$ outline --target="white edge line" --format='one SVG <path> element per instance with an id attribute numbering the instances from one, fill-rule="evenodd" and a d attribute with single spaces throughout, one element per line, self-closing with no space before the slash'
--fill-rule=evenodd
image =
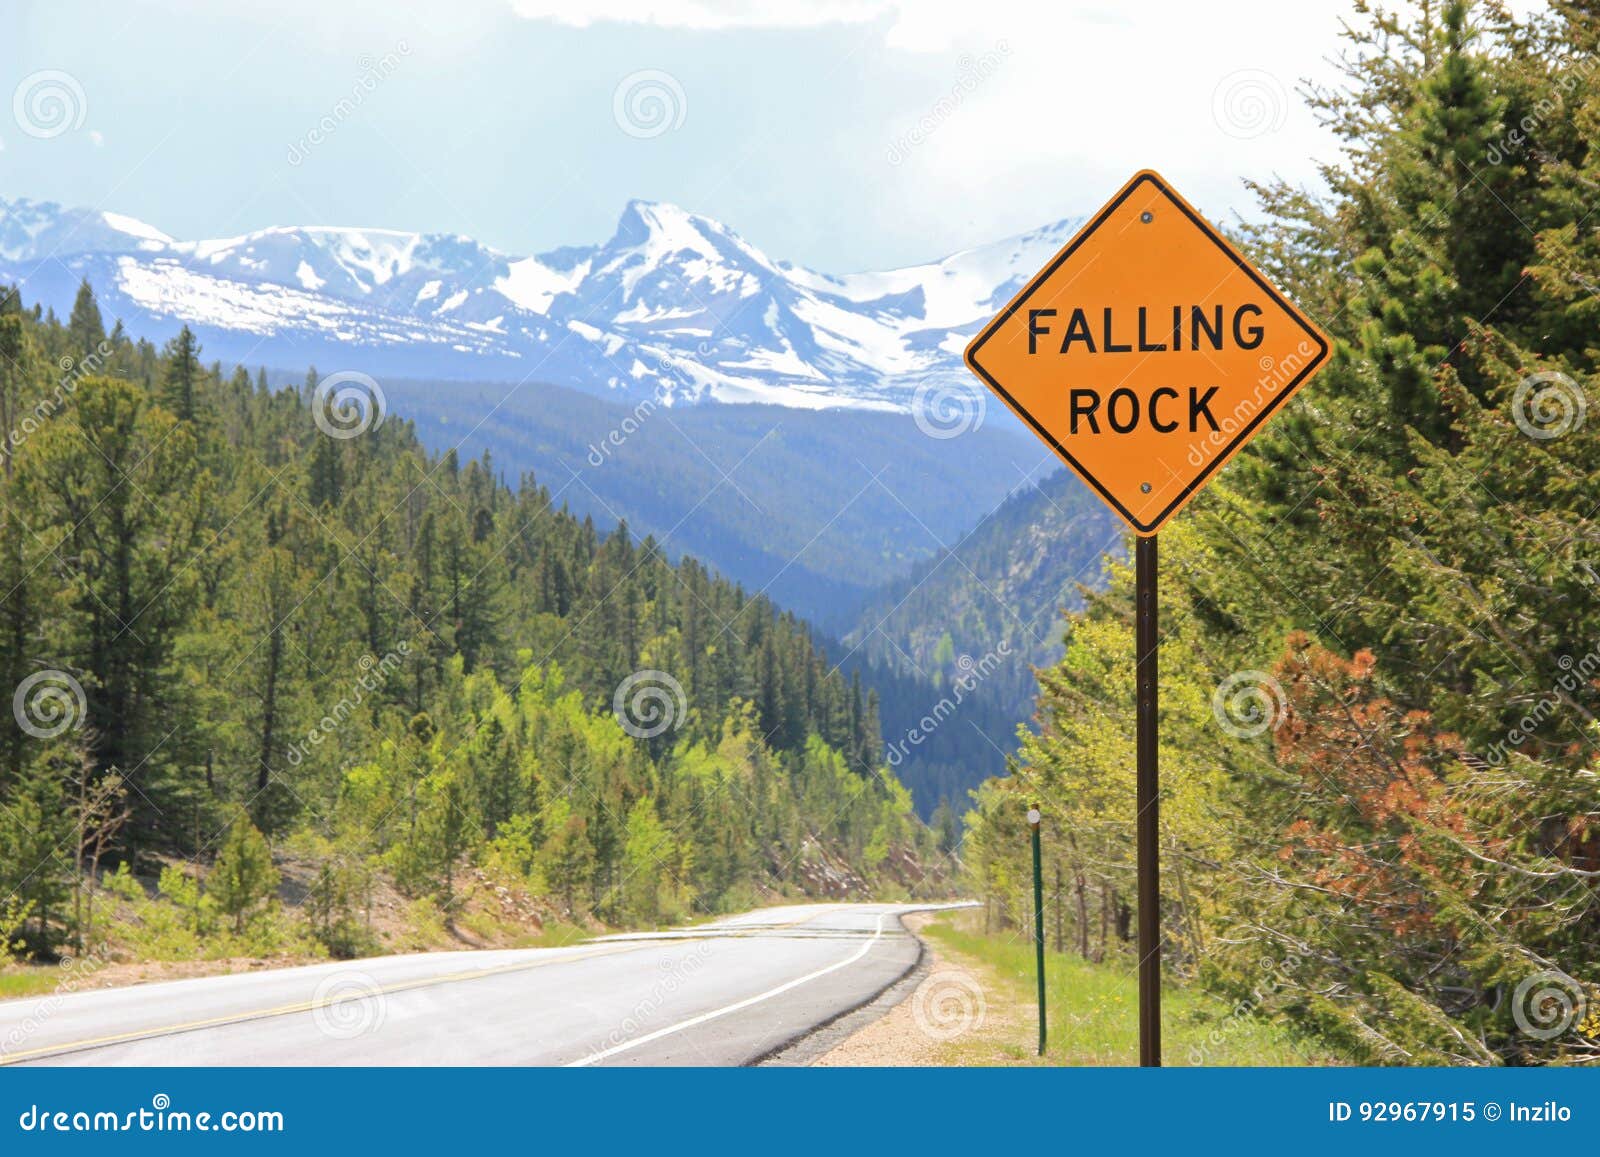
<path id="1" fill-rule="evenodd" d="M 586 1067 L 632 1049 L 723 1016 L 749 1007 L 855 963 L 866 955 L 881 938 L 884 919 L 893 913 L 879 913 L 873 936 L 850 957 L 738 1002 L 707 1012 L 570 1062 L 565 1067 Z"/>

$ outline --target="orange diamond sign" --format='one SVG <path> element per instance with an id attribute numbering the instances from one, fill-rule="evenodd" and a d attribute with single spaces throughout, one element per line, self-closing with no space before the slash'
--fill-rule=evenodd
<path id="1" fill-rule="evenodd" d="M 1325 336 L 1156 173 L 1138 173 L 973 340 L 965 352 L 968 366 L 1140 535 L 1152 535 L 1195 494 L 1326 361 L 1331 347 Z"/>

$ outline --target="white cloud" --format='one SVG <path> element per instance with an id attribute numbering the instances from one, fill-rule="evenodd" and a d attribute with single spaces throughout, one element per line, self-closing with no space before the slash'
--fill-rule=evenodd
<path id="1" fill-rule="evenodd" d="M 931 51 L 949 47 L 964 34 L 977 27 L 970 5 L 947 0 L 808 0 L 803 4 L 790 0 L 593 0 L 579 7 L 566 0 L 511 0 L 511 9 L 521 17 L 581 28 L 604 24 L 632 24 L 696 31 L 720 31 L 754 29 L 780 30 L 861 24 L 881 18 L 890 21 L 884 42 L 890 47 L 910 51 Z M 1084 5 L 1086 11 L 1096 6 Z"/>
<path id="2" fill-rule="evenodd" d="M 1232 5 L 1253 10 L 1249 26 L 1212 6 L 1197 6 L 1190 0 L 1147 0 L 1135 10 L 1102 0 L 1045 3 L 1040 0 L 989 0 L 977 5 L 968 0 L 778 0 L 593 0 L 578 6 L 568 0 L 508 0 L 517 16 L 580 28 L 611 24 L 631 24 L 692 31 L 775 30 L 825 27 L 885 20 L 885 46 L 905 51 L 934 52 L 1005 36 L 1051 45 L 1061 55 L 1063 66 L 1105 67 L 1105 58 L 1086 59 L 1075 52 L 1085 33 L 1116 27 L 1138 34 L 1139 44 L 1160 52 L 1174 25 L 1199 26 L 1208 51 L 1220 41 L 1275 32 L 1299 24 L 1294 10 L 1279 3 Z M 1185 39 L 1179 47 L 1193 57 L 1195 41 Z M 1140 67 L 1142 52 L 1127 59 L 1129 67 Z M 1339 0 L 1332 6 L 1343 12 L 1349 0 Z M 1326 22 L 1318 28 L 1319 40 L 1326 40 Z"/>
<path id="3" fill-rule="evenodd" d="M 1280 36 L 1280 47 L 1292 50 L 1292 39 L 1313 28 L 1319 45 L 1329 38 L 1328 11 L 1348 17 L 1349 0 L 1298 5 L 1243 3 L 1197 5 L 1190 0 L 1146 0 L 1136 7 L 1113 0 L 990 0 L 976 5 L 969 0 L 616 0 L 590 0 L 578 6 L 567 0 L 509 0 L 511 9 L 522 17 L 582 28 L 606 24 L 631 24 L 697 31 L 817 28 L 887 19 L 886 46 L 907 51 L 940 51 L 976 38 L 989 40 L 1008 35 L 1053 45 L 1063 51 L 1062 66 L 1104 67 L 1106 60 L 1075 57 L 1072 33 L 1117 25 L 1138 32 L 1140 42 L 1159 54 L 1173 42 L 1190 59 L 1206 57 L 1235 41 Z M 1545 0 L 1511 0 L 1511 10 L 1520 15 L 1546 6 Z M 1201 39 L 1173 37 L 1172 30 L 1187 24 L 1198 31 Z M 1141 67 L 1141 53 L 1127 59 L 1130 67 Z"/>
<path id="4" fill-rule="evenodd" d="M 804 5 L 782 0 L 593 0 L 578 7 L 567 0 L 512 0 L 512 10 L 522 17 L 577 27 L 608 23 L 625 23 L 694 30 L 819 27 L 834 24 L 864 22 L 897 7 L 893 0 L 812 0 Z"/>

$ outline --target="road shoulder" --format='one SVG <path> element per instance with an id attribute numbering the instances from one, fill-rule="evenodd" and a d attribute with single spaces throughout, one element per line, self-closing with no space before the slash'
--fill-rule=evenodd
<path id="1" fill-rule="evenodd" d="M 1031 1022 L 1024 1024 L 1010 1001 L 994 999 L 1004 989 L 983 963 L 955 955 L 923 935 L 924 928 L 941 914 L 928 912 L 908 915 L 903 922 L 923 946 L 919 965 L 874 1001 L 798 1044 L 795 1057 L 779 1056 L 770 1063 L 813 1065 L 819 1067 L 930 1067 L 1015 1064 L 1020 1043 L 1032 1030 Z"/>

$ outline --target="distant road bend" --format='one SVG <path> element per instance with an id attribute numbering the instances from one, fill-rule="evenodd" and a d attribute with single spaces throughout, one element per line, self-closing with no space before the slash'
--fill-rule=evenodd
<path id="1" fill-rule="evenodd" d="M 378 958 L 66 994 L 42 994 L 0 1003 L 0 1064 L 100 1066 L 226 1065 L 739 1065 L 753 1063 L 871 999 L 915 966 L 920 948 L 900 918 L 930 905 L 821 904 L 765 909 L 682 930 L 612 936 L 567 948 L 444 952 Z"/>

